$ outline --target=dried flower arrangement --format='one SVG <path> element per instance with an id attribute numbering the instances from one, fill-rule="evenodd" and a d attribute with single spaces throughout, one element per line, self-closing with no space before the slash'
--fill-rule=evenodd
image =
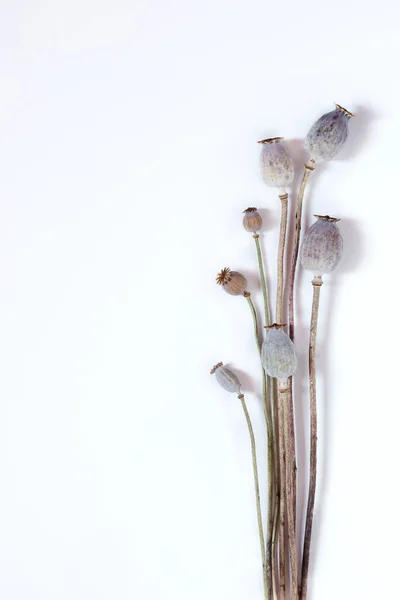
<path id="1" fill-rule="evenodd" d="M 290 600 L 306 600 L 317 473 L 317 407 L 316 384 L 316 339 L 320 292 L 323 283 L 322 276 L 333 271 L 339 264 L 343 250 L 343 242 L 337 223 L 339 219 L 328 216 L 314 215 L 317 220 L 304 235 L 300 249 L 303 199 L 311 173 L 322 162 L 334 158 L 347 139 L 349 119 L 355 116 L 338 104 L 335 109 L 319 118 L 310 129 L 305 141 L 305 147 L 311 157 L 306 164 L 297 197 L 290 271 L 286 279 L 288 305 L 284 306 L 284 263 L 288 215 L 288 194 L 285 187 L 293 183 L 294 164 L 280 136 L 259 141 L 262 146 L 260 160 L 261 173 L 266 184 L 279 190 L 281 213 L 279 240 L 277 256 L 277 279 L 275 323 L 272 318 L 259 235 L 263 220 L 255 207 L 249 207 L 244 211 L 243 224 L 245 229 L 254 236 L 264 307 L 265 336 L 262 342 L 256 310 L 247 287 L 246 278 L 241 273 L 225 268 L 218 273 L 216 281 L 228 294 L 245 296 L 251 312 L 255 338 L 262 369 L 262 393 L 268 444 L 268 508 L 265 532 L 262 515 L 255 438 L 251 420 L 238 376 L 220 362 L 211 369 L 222 389 L 237 394 L 242 405 L 250 437 L 255 487 L 257 518 L 261 551 L 264 595 L 265 600 L 286 600 L 286 579 L 290 580 Z M 302 268 L 313 272 L 313 293 L 309 339 L 310 455 L 307 510 L 305 517 L 305 530 L 302 536 L 302 556 L 297 554 L 297 495 L 296 426 L 293 405 L 293 392 L 292 379 L 296 371 L 297 361 L 295 348 L 294 289 L 299 250 Z M 289 335 L 284 330 L 286 316 L 289 321 Z M 286 565 L 287 548 L 290 561 L 289 569 Z"/>

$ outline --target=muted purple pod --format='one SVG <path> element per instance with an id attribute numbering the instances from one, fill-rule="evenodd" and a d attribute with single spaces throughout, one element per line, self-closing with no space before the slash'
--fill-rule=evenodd
<path id="1" fill-rule="evenodd" d="M 313 272 L 315 276 L 320 276 L 325 273 L 331 272 L 336 268 L 339 263 L 343 253 L 343 239 L 336 223 L 341 219 L 337 219 L 327 216 L 314 215 L 318 219 L 308 230 L 305 235 L 301 246 L 300 255 L 301 263 L 304 268 Z"/>
<path id="2" fill-rule="evenodd" d="M 211 369 L 211 374 L 215 374 L 216 378 L 218 382 L 222 388 L 229 392 L 234 393 L 240 394 L 241 385 L 239 380 L 235 373 L 234 373 L 220 362 Z"/>
<path id="3" fill-rule="evenodd" d="M 348 134 L 348 122 L 354 115 L 346 109 L 336 104 L 335 110 L 325 114 L 318 119 L 311 128 L 305 140 L 305 146 L 314 162 L 319 162 L 332 159 L 340 150 L 347 138 Z"/>
<path id="4" fill-rule="evenodd" d="M 281 142 L 285 138 L 279 137 L 262 140 L 259 142 L 262 146 L 260 162 L 261 173 L 266 184 L 273 187 L 284 187 L 292 183 L 294 176 L 294 167 L 292 159 Z"/>
<path id="5" fill-rule="evenodd" d="M 219 272 L 216 277 L 216 281 L 218 285 L 221 285 L 225 292 L 231 295 L 240 295 L 244 294 L 247 286 L 247 281 L 245 277 L 240 273 L 236 271 L 232 271 L 227 267 Z"/>
<path id="6" fill-rule="evenodd" d="M 275 324 L 268 328 L 265 339 L 262 346 L 261 360 L 265 371 L 271 377 L 285 380 L 295 372 L 297 365 L 297 360 L 294 345 L 290 338 L 285 332 L 280 325 Z"/>
<path id="7" fill-rule="evenodd" d="M 255 233 L 261 230 L 262 224 L 262 218 L 261 216 L 255 207 L 249 207 L 244 211 L 243 224 L 246 231 Z"/>

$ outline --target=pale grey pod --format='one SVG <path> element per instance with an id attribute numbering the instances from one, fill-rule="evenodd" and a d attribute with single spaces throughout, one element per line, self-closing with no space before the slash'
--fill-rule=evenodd
<path id="1" fill-rule="evenodd" d="M 336 223 L 341 219 L 337 219 L 327 216 L 314 215 L 318 219 L 308 230 L 305 235 L 301 246 L 300 255 L 301 264 L 306 269 L 311 271 L 317 276 L 333 271 L 339 263 L 343 253 L 343 240 L 339 229 Z"/>
<path id="2" fill-rule="evenodd" d="M 261 360 L 265 371 L 269 376 L 283 380 L 293 375 L 297 366 L 297 360 L 294 345 L 290 338 L 280 326 L 275 324 L 267 329 L 266 336 L 262 346 Z"/>
<path id="3" fill-rule="evenodd" d="M 348 134 L 348 122 L 354 115 L 344 108 L 336 104 L 335 110 L 325 114 L 318 119 L 311 128 L 305 140 L 305 147 L 310 154 L 310 157 L 316 162 L 332 159 L 340 150 L 347 138 Z"/>
<path id="4" fill-rule="evenodd" d="M 260 166 L 262 175 L 265 183 L 270 186 L 275 187 L 285 187 L 293 182 L 294 174 L 294 165 L 292 159 L 281 142 L 285 138 L 277 137 L 260 141 L 262 148 L 260 159 Z"/>
<path id="5" fill-rule="evenodd" d="M 240 390 L 241 386 L 238 377 L 231 370 L 224 366 L 222 362 L 215 365 L 211 371 L 211 375 L 215 373 L 216 378 L 218 382 L 222 388 L 229 392 L 234 393 L 240 394 Z"/>

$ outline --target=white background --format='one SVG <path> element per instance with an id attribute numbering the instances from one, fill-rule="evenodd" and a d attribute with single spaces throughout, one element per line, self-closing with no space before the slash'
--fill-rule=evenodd
<path id="1" fill-rule="evenodd" d="M 399 159 L 400 111 L 398 86 L 399 12 L 395 1 L 273 2 L 267 0 L 53 0 L 0 0 L 0 596 L 6 600 L 224 600 L 263 599 L 248 437 L 239 402 L 217 386 L 208 369 L 220 359 L 239 371 L 257 432 L 261 470 L 265 468 L 265 437 L 259 393 L 259 370 L 246 301 L 226 295 L 213 282 L 218 270 L 228 265 L 244 272 L 259 306 L 253 239 L 241 226 L 241 211 L 249 205 L 260 206 L 265 224 L 263 242 L 273 296 L 279 199 L 259 178 L 257 139 L 283 134 L 300 172 L 306 156 L 301 143 L 313 121 L 338 102 L 356 113 L 348 142 L 338 158 L 314 173 L 305 204 L 306 224 L 314 213 L 338 215 L 345 245 L 344 261 L 323 287 L 318 343 L 320 424 L 318 493 L 310 579 L 310 600 L 396 598 L 398 546 L 399 399 L 398 382 Z M 299 274 L 297 302 L 299 368 L 296 403 L 299 453 L 300 508 L 304 509 L 307 435 L 307 332 L 311 297 L 310 274 Z"/>

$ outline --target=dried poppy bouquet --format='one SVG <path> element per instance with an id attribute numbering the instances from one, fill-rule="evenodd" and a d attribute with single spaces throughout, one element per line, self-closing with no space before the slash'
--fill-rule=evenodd
<path id="1" fill-rule="evenodd" d="M 294 223 L 288 223 L 288 193 L 286 188 L 292 184 L 294 176 L 294 164 L 281 136 L 259 141 L 261 146 L 260 165 L 262 176 L 267 185 L 276 189 L 281 203 L 281 214 L 277 260 L 277 284 L 273 307 L 268 291 L 260 240 L 263 223 L 257 208 L 250 207 L 243 211 L 243 224 L 246 231 L 253 234 L 263 299 L 263 326 L 261 328 L 245 275 L 226 267 L 216 276 L 217 283 L 227 294 L 245 297 L 250 309 L 262 374 L 262 394 L 268 445 L 268 495 L 266 524 L 263 523 L 255 438 L 251 419 L 239 379 L 235 373 L 220 362 L 212 368 L 211 373 L 224 390 L 236 394 L 242 406 L 250 438 L 255 487 L 256 509 L 260 543 L 263 588 L 265 600 L 306 600 L 312 539 L 312 531 L 317 475 L 317 430 L 316 341 L 319 303 L 324 274 L 330 274 L 339 265 L 343 250 L 343 242 L 338 223 L 340 219 L 326 215 L 314 215 L 316 220 L 301 239 L 303 200 L 310 177 L 320 163 L 334 158 L 347 139 L 350 119 L 355 115 L 337 104 L 335 109 L 323 115 L 314 123 L 305 139 L 305 147 L 309 155 L 297 195 Z M 309 341 L 309 390 L 310 412 L 309 434 L 310 440 L 308 496 L 304 532 L 297 525 L 304 520 L 297 515 L 297 481 L 303 474 L 302 465 L 296 466 L 296 429 L 303 425 L 295 423 L 293 378 L 296 374 L 297 361 L 295 343 L 294 294 L 296 274 L 299 261 L 303 268 L 313 273 Z M 292 252 L 289 272 L 285 274 L 285 252 L 288 235 L 292 236 Z M 297 542 L 301 538 L 302 553 L 298 557 Z"/>

